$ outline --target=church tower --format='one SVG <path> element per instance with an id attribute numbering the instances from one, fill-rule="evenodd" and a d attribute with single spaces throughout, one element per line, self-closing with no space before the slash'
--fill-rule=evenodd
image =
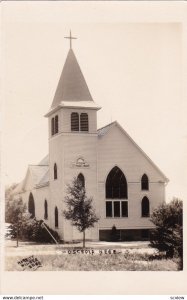
<path id="1" fill-rule="evenodd" d="M 50 197 L 51 201 L 50 216 L 50 226 L 56 230 L 64 241 L 82 239 L 82 235 L 77 230 L 71 226 L 70 222 L 64 219 L 62 212 L 66 207 L 64 201 L 67 190 L 67 184 L 71 184 L 74 177 L 78 177 L 82 180 L 86 190 L 87 195 L 93 197 L 93 201 L 96 211 L 98 211 L 97 194 L 97 110 L 100 109 L 93 100 L 74 53 L 71 46 L 72 37 L 70 31 L 70 48 L 60 77 L 53 101 L 50 110 L 46 115 L 49 121 L 49 147 Z M 99 238 L 99 232 L 96 224 L 94 228 L 87 231 L 86 238 L 96 240 Z"/>

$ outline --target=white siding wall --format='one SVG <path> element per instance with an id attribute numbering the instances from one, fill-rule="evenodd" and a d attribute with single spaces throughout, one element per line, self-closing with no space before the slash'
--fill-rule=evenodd
<path id="1" fill-rule="evenodd" d="M 93 204 L 98 212 L 97 201 L 97 136 L 86 134 L 82 135 L 76 134 L 72 138 L 65 136 L 63 140 L 65 152 L 64 153 L 64 197 L 66 192 L 66 185 L 71 182 L 74 176 L 78 176 L 79 172 L 83 174 L 85 178 L 85 187 L 87 192 L 87 196 L 94 198 Z M 90 166 L 88 167 L 77 167 L 73 165 L 76 161 L 80 154 Z M 98 230 L 97 225 L 92 229 L 86 233 L 87 238 L 98 239 Z M 73 230 L 72 235 L 73 233 L 73 239 L 82 238 L 82 234 L 78 234 L 77 230 Z M 66 225 L 66 239 L 68 239 L 69 225 L 69 221 Z"/>
<path id="2" fill-rule="evenodd" d="M 37 213 L 36 218 L 42 220 L 44 220 L 46 224 L 50 226 L 50 219 L 49 217 L 51 209 L 49 194 L 49 186 L 45 186 L 47 187 L 37 188 L 36 191 L 36 202 L 35 200 L 37 207 Z M 45 199 L 47 200 L 48 208 L 48 220 L 44 219 L 44 203 Z"/>
<path id="3" fill-rule="evenodd" d="M 32 194 L 34 199 L 35 209 L 35 216 L 37 220 L 43 220 L 44 218 L 44 200 L 46 199 L 48 202 L 48 213 L 50 210 L 49 191 L 49 187 L 48 186 L 38 189 L 29 189 L 27 185 L 28 190 L 25 191 L 27 192 L 21 193 L 19 195 L 22 199 L 24 204 L 25 203 L 27 207 L 28 210 L 28 206 L 29 196 L 31 192 Z M 46 223 L 49 224 L 49 220 L 45 220 Z M 15 198 L 19 196 L 17 195 L 16 195 Z"/>
<path id="4" fill-rule="evenodd" d="M 64 150 L 62 140 L 62 136 L 60 135 L 55 135 L 49 142 L 49 156 L 50 178 L 50 199 L 51 203 L 50 218 L 51 222 L 50 220 L 51 227 L 57 231 L 61 237 L 62 239 L 63 237 L 63 226 L 62 213 L 63 207 L 62 203 L 63 197 L 63 172 L 64 154 Z M 58 209 L 58 228 L 55 228 L 55 209 L 56 205 Z M 54 176 L 54 166 L 55 162 L 57 166 L 57 178 L 55 181 Z"/>
<path id="5" fill-rule="evenodd" d="M 86 188 L 88 192 L 88 196 L 92 196 L 95 200 L 97 196 L 97 155 L 96 112 L 95 110 L 73 109 L 62 109 L 58 112 L 59 118 L 59 133 L 49 139 L 49 154 L 50 176 L 50 188 L 51 210 L 51 216 L 50 214 L 52 228 L 54 228 L 54 209 L 57 205 L 59 213 L 59 228 L 57 230 L 63 240 L 70 240 L 82 238 L 82 235 L 77 230 L 72 228 L 70 222 L 65 220 L 63 216 L 63 210 L 65 209 L 64 198 L 66 194 L 67 184 L 71 183 L 74 176 L 77 176 L 80 172 L 84 173 Z M 89 125 L 89 132 L 71 132 L 71 112 L 77 112 L 79 113 L 84 112 L 88 113 Z M 79 168 L 74 165 L 79 156 L 83 157 L 85 161 L 89 164 L 89 168 Z M 87 233 L 87 238 L 98 239 L 98 228 L 90 230 Z M 54 181 L 54 170 L 53 172 L 54 163 L 57 163 L 58 175 L 58 179 Z M 49 120 L 49 129 L 51 125 L 51 117 Z M 58 113 L 55 113 L 52 117 Z"/>
<path id="6" fill-rule="evenodd" d="M 89 133 L 96 133 L 97 131 L 97 127 L 96 110 L 81 109 L 75 108 L 76 109 L 70 108 L 62 108 L 64 109 L 60 109 L 56 112 L 50 116 L 49 121 L 48 127 L 49 129 L 49 138 L 51 138 L 51 121 L 57 114 L 58 116 L 58 125 L 59 133 L 66 133 L 66 132 L 70 133 L 71 131 L 71 114 L 72 112 L 76 112 L 80 115 L 82 113 L 86 113 L 88 114 L 89 128 Z"/>
<path id="7" fill-rule="evenodd" d="M 66 195 L 67 185 L 72 182 L 74 176 L 77 176 L 81 172 L 84 176 L 87 195 L 93 197 L 93 204 L 100 219 L 93 229 L 88 230 L 85 237 L 96 241 L 99 237 L 99 229 L 111 229 L 114 224 L 119 229 L 128 229 L 149 228 L 153 227 L 148 218 L 141 218 L 141 201 L 144 196 L 148 197 L 150 201 L 150 212 L 161 203 L 165 200 L 165 187 L 163 182 L 165 179 L 162 175 L 135 145 L 117 125 L 112 127 L 109 132 L 102 137 L 98 137 L 96 133 L 96 111 L 92 110 L 80 110 L 82 112 L 88 112 L 89 118 L 89 133 L 77 132 L 70 132 L 70 118 L 71 112 L 79 110 L 63 109 L 58 111 L 59 121 L 59 133 L 51 137 L 51 118 L 49 118 L 49 155 L 50 177 L 50 186 L 37 189 L 33 188 L 33 183 L 30 174 L 28 174 L 25 187 L 26 192 L 19 195 L 28 206 L 29 193 L 32 191 L 35 203 L 35 213 L 37 219 L 44 219 L 44 201 L 47 200 L 48 204 L 48 213 L 49 219 L 47 222 L 49 226 L 58 231 L 61 238 L 67 241 L 82 239 L 82 235 L 77 230 L 71 226 L 70 222 L 65 220 L 63 216 L 63 211 L 65 207 L 64 199 Z M 128 218 L 106 218 L 105 203 L 106 203 L 105 192 L 105 186 L 107 175 L 114 166 L 118 166 L 123 172 L 126 177 L 128 188 L 128 210 L 129 214 Z M 145 172 L 149 179 L 149 191 L 141 191 L 141 177 Z M 80 156 L 84 158 L 85 162 L 89 164 L 89 167 L 79 167 L 75 166 L 76 161 Z M 55 206 L 57 206 L 59 215 L 59 227 L 55 229 L 55 220 L 54 216 Z M 54 181 L 54 164 L 57 163 L 57 170 L 58 178 Z"/>
<path id="8" fill-rule="evenodd" d="M 119 127 L 115 126 L 110 129 L 110 131 L 104 136 L 99 138 L 98 145 L 98 182 L 99 188 L 100 218 L 101 216 L 99 227 L 104 229 L 111 228 L 114 224 L 118 228 L 129 229 L 148 228 L 152 227 L 152 223 L 146 218 L 141 218 L 141 201 L 144 196 L 148 197 L 150 201 L 150 212 L 161 203 L 164 201 L 165 194 L 164 193 L 165 188 L 163 183 L 158 182 L 165 179 L 163 177 L 158 171 L 132 142 L 122 131 Z M 123 172 L 126 177 L 128 186 L 128 210 L 129 214 L 128 218 L 106 218 L 105 201 L 106 201 L 105 194 L 105 184 L 107 176 L 110 171 L 114 166 L 118 166 Z M 141 191 L 141 177 L 145 172 L 149 179 L 149 191 Z"/>
<path id="9" fill-rule="evenodd" d="M 89 126 L 89 133 L 96 133 L 97 129 L 96 115 L 96 111 L 95 110 L 81 109 L 76 109 L 78 108 L 72 109 L 74 108 L 70 109 L 66 108 L 62 110 L 62 119 L 61 126 L 62 124 L 61 131 L 62 132 L 71 132 L 71 114 L 72 112 L 76 112 L 80 115 L 82 113 L 86 113 L 88 114 Z"/>

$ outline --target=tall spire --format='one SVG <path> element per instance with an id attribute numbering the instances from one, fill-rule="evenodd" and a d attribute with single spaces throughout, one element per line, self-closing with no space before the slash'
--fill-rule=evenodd
<path id="1" fill-rule="evenodd" d="M 63 37 L 70 40 L 70 49 L 72 49 L 72 39 L 77 39 L 77 38 L 72 36 L 71 33 L 71 29 L 70 32 L 70 36 L 68 37 L 69 36 L 65 37 Z"/>
<path id="2" fill-rule="evenodd" d="M 83 75 L 76 58 L 74 53 L 72 49 L 70 48 L 62 71 L 58 84 L 53 101 L 51 108 L 55 108 L 56 107 L 63 101 L 70 101 L 74 102 L 85 101 L 93 101 L 92 97 L 90 93 L 87 85 Z"/>

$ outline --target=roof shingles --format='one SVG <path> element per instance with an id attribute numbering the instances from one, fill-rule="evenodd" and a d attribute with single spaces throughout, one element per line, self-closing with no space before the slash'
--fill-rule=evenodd
<path id="1" fill-rule="evenodd" d="M 58 106 L 61 102 L 66 101 L 74 101 L 72 102 L 81 101 L 93 101 L 93 100 L 87 85 L 81 70 L 74 53 L 72 49 L 70 49 L 67 56 L 66 61 L 64 65 L 62 73 L 60 77 L 59 81 L 55 94 L 51 108 L 54 108 Z"/>

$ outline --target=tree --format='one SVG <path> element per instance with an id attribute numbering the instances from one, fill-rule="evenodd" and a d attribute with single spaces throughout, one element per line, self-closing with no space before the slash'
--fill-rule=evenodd
<path id="1" fill-rule="evenodd" d="M 13 200 L 13 198 L 12 193 L 15 188 L 16 188 L 17 184 L 15 183 L 14 183 L 11 185 L 6 187 L 5 192 L 5 222 L 10 223 L 12 222 L 8 219 L 9 217 L 8 218 L 9 214 L 8 212 L 9 210 L 9 202 Z"/>
<path id="2" fill-rule="evenodd" d="M 11 199 L 7 202 L 6 221 L 12 224 L 12 225 L 15 229 L 15 234 L 17 242 L 17 246 L 18 248 L 18 243 L 20 236 L 22 227 L 23 229 L 24 227 L 25 222 L 30 218 L 28 213 L 26 213 L 26 205 L 22 203 L 24 202 L 22 200 L 20 197 L 16 199 Z"/>
<path id="3" fill-rule="evenodd" d="M 157 226 L 152 232 L 150 238 L 151 246 L 156 248 L 160 251 L 165 251 L 167 257 L 172 257 L 176 256 L 180 258 L 180 269 L 182 269 L 183 261 L 183 204 L 181 200 L 174 198 L 171 202 L 167 204 L 163 204 L 154 211 L 151 216 L 151 221 Z"/>
<path id="4" fill-rule="evenodd" d="M 100 219 L 96 216 L 95 211 L 92 205 L 93 199 L 86 196 L 86 192 L 84 187 L 81 181 L 76 178 L 74 178 L 72 182 L 72 184 L 68 185 L 67 190 L 67 195 L 65 198 L 65 202 L 67 206 L 67 210 L 64 210 L 63 213 L 66 219 L 71 221 L 72 226 L 75 226 L 79 231 L 83 233 L 83 249 L 85 246 L 85 232 L 87 228 L 93 227 L 96 222 Z"/>
<path id="5" fill-rule="evenodd" d="M 17 248 L 19 244 L 19 240 L 26 240 L 43 243 L 53 243 L 54 241 L 48 232 L 41 225 L 43 222 L 43 220 L 36 220 L 36 218 L 32 218 L 31 214 L 27 211 L 26 204 L 23 204 L 21 197 L 14 199 L 12 193 L 13 189 L 18 185 L 14 184 L 6 188 L 5 195 L 5 218 L 6 222 L 12 224 L 8 228 L 7 236 L 9 236 L 13 239 L 16 239 L 17 243 Z M 53 230 L 45 224 L 45 225 L 48 230 L 59 243 L 60 238 L 57 232 Z"/>

